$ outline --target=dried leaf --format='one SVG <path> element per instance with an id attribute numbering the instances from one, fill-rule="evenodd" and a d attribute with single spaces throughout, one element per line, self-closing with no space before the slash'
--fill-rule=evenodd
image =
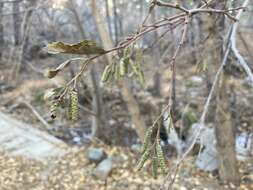
<path id="1" fill-rule="evenodd" d="M 58 73 L 58 70 L 53 70 L 47 69 L 44 74 L 47 78 L 51 78 L 50 79 L 55 77 Z"/>
<path id="2" fill-rule="evenodd" d="M 72 61 L 68 60 L 66 61 L 61 64 L 55 69 L 50 69 L 46 70 L 45 75 L 47 77 L 51 79 L 52 78 L 53 78 L 61 71 L 71 63 L 71 62 Z"/>
<path id="3" fill-rule="evenodd" d="M 96 42 L 95 42 L 91 40 L 84 40 L 76 44 L 68 44 L 61 42 L 53 42 L 48 44 L 46 48 L 47 52 L 53 54 L 61 53 L 76 54 L 83 54 L 87 55 L 98 54 L 103 54 L 107 52 L 102 48 L 98 46 L 97 46 Z"/>

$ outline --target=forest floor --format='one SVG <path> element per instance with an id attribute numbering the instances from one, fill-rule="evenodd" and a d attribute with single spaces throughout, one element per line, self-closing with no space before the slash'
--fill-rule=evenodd
<path id="1" fill-rule="evenodd" d="M 134 151 L 130 148 L 132 144 L 136 143 L 136 135 L 131 128 L 130 119 L 125 106 L 120 97 L 118 90 L 108 90 L 105 98 L 113 113 L 110 119 L 112 129 L 110 138 L 114 140 L 110 142 L 111 146 L 101 142 L 95 142 L 89 145 L 85 144 L 81 139 L 74 141 L 81 130 L 89 130 L 91 118 L 85 111 L 81 110 L 82 118 L 75 124 L 69 122 L 64 119 L 65 116 L 59 116 L 55 121 L 51 121 L 49 112 L 46 104 L 43 99 L 43 95 L 46 89 L 64 84 L 65 79 L 58 77 L 53 80 L 46 79 L 40 74 L 33 73 L 33 71 L 26 72 L 22 72 L 17 83 L 9 79 L 12 67 L 4 65 L 0 65 L 0 75 L 1 79 L 0 90 L 0 111 L 4 112 L 13 117 L 18 119 L 65 141 L 69 146 L 71 150 L 68 154 L 62 157 L 45 161 L 37 161 L 17 156 L 12 156 L 5 152 L 0 153 L 0 190 L 94 190 L 106 189 L 111 190 L 122 190 L 126 189 L 133 190 L 146 190 L 159 189 L 165 177 L 160 174 L 156 180 L 152 177 L 149 164 L 140 172 L 135 172 L 135 168 L 140 154 Z M 216 173 L 202 172 L 195 167 L 195 157 L 189 156 L 185 162 L 183 163 L 173 186 L 175 190 L 222 190 L 226 189 L 247 190 L 253 189 L 253 161 L 240 162 L 241 184 L 237 186 L 233 184 L 220 184 Z M 199 117 L 206 97 L 205 88 L 205 81 L 196 77 L 195 69 L 189 69 L 187 73 L 183 72 L 177 75 L 179 96 L 178 99 L 180 103 L 179 107 L 181 110 L 190 102 L 195 105 L 195 111 Z M 231 79 L 236 95 L 241 97 L 237 104 L 237 108 L 241 108 L 239 117 L 240 123 L 239 129 L 243 131 L 248 131 L 252 125 L 253 110 L 249 102 L 253 99 L 253 92 L 244 86 L 246 85 L 244 80 L 237 80 L 237 82 Z M 107 154 L 111 156 L 115 156 L 119 158 L 110 175 L 106 180 L 99 180 L 92 174 L 97 165 L 89 162 L 87 155 L 87 151 L 89 147 L 102 147 Z M 139 92 L 136 96 L 139 100 L 140 104 L 144 105 L 151 100 L 155 102 L 157 100 L 148 94 Z M 55 61 L 50 58 L 44 60 L 40 60 L 35 65 L 42 65 L 41 70 L 50 65 L 55 65 Z M 89 109 L 92 109 L 88 103 L 90 100 L 89 90 L 83 90 L 84 105 Z M 38 112 L 52 128 L 48 129 L 38 119 L 34 113 L 34 111 Z M 143 106 L 142 110 L 147 119 L 147 123 L 151 123 L 152 119 Z M 171 158 L 168 162 L 169 168 L 173 168 L 177 158 Z M 168 82 L 161 87 L 166 95 Z M 163 80 L 166 81 L 171 77 L 168 72 Z M 114 146 L 120 142 L 120 146 Z M 47 66 L 43 64 L 47 61 Z"/>
<path id="2" fill-rule="evenodd" d="M 0 156 L 0 189 L 5 190 L 94 190 L 106 189 L 111 190 L 157 190 L 164 181 L 164 176 L 159 175 L 157 179 L 153 178 L 149 170 L 149 166 L 146 166 L 142 172 L 135 172 L 135 166 L 139 155 L 135 153 L 128 148 L 117 147 L 113 147 L 101 144 L 93 144 L 92 146 L 103 148 L 109 156 L 110 155 L 116 156 L 119 158 L 110 175 L 106 180 L 100 180 L 93 176 L 92 174 L 95 168 L 95 164 L 91 164 L 87 158 L 86 155 L 88 147 L 78 148 L 74 148 L 73 151 L 61 158 L 42 162 L 30 160 L 20 157 L 15 157 L 2 153 Z M 251 190 L 253 187 L 253 175 L 249 173 L 250 168 L 249 164 L 244 163 L 240 165 L 240 171 L 242 175 L 241 185 L 237 186 L 230 184 L 220 184 L 217 178 L 214 174 L 199 171 L 194 166 L 194 158 L 190 157 L 189 156 L 182 166 L 183 170 L 180 170 L 176 178 L 173 188 L 175 190 L 223 190 L 227 189 L 244 190 Z M 173 166 L 173 160 L 169 161 L 169 165 Z"/>

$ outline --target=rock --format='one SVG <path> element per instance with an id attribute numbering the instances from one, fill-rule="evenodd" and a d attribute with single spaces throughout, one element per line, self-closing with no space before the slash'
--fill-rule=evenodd
<path id="1" fill-rule="evenodd" d="M 39 130 L 32 126 L 30 126 L 11 117 L 5 114 L 0 112 L 0 151 L 6 151 L 9 153 L 7 154 L 23 156 L 33 160 L 37 160 L 41 161 L 46 160 L 51 157 L 51 158 L 56 157 L 63 156 L 70 151 L 69 147 L 62 141 L 44 132 Z"/>
<path id="2" fill-rule="evenodd" d="M 216 147 L 216 142 L 215 137 L 214 128 L 209 127 L 205 126 L 201 126 L 200 124 L 196 123 L 194 124 L 193 124 L 189 132 L 189 136 L 187 138 L 188 143 L 186 144 L 191 144 L 193 139 L 194 139 L 199 130 L 200 130 L 200 133 L 199 138 L 196 143 L 199 144 L 201 144 L 204 148 L 203 150 L 198 156 L 195 163 L 199 169 L 203 170 L 204 171 L 208 171 L 210 172 L 215 170 L 218 169 L 219 165 L 219 162 Z"/>
<path id="3" fill-rule="evenodd" d="M 106 159 L 99 163 L 99 164 L 95 169 L 93 172 L 93 175 L 98 178 L 102 180 L 106 180 L 106 179 L 110 174 L 113 168 L 113 162 L 111 158 L 108 158 Z"/>
<path id="4" fill-rule="evenodd" d="M 199 137 L 197 141 L 197 144 L 200 144 L 204 146 L 211 146 L 213 147 L 215 145 L 216 141 L 214 130 L 214 128 L 212 127 L 202 126 L 198 123 L 194 123 L 191 127 L 189 131 L 188 130 L 188 135 L 186 141 L 187 139 L 187 144 L 189 145 L 191 144 L 193 139 L 194 139 L 196 134 L 197 134 L 199 130 L 201 130 L 200 133 Z"/>
<path id="5" fill-rule="evenodd" d="M 126 160 L 127 159 L 121 156 L 109 156 L 108 158 L 112 161 L 114 169 L 116 167 L 121 167 Z"/>
<path id="6" fill-rule="evenodd" d="M 136 153 L 140 153 L 142 149 L 142 145 L 138 144 L 134 144 L 131 146 L 131 150 Z"/>
<path id="7" fill-rule="evenodd" d="M 203 79 L 201 77 L 197 76 L 192 76 L 187 82 L 187 86 L 198 86 L 202 84 L 203 83 Z"/>
<path id="8" fill-rule="evenodd" d="M 253 134 L 249 134 L 249 133 L 244 132 L 242 133 L 237 135 L 236 138 L 236 146 L 237 158 L 242 161 L 247 159 L 250 158 L 251 151 L 253 147 L 251 147 L 253 138 Z"/>
<path id="9" fill-rule="evenodd" d="M 89 161 L 93 162 L 97 164 L 102 161 L 102 160 L 106 158 L 107 155 L 106 154 L 102 148 L 90 148 L 88 151 L 87 156 L 89 160 Z"/>
<path id="10" fill-rule="evenodd" d="M 215 170 L 218 169 L 219 165 L 218 157 L 217 152 L 215 147 L 210 147 L 212 146 L 205 148 L 199 155 L 197 158 L 196 163 L 197 167 L 202 170 L 210 172 Z"/>

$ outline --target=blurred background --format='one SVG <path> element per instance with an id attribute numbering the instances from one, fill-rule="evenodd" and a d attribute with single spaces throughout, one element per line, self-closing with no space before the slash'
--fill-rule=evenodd
<path id="1" fill-rule="evenodd" d="M 180 42 L 183 24 L 170 28 L 162 27 L 141 37 L 134 45 L 134 50 L 142 52 L 141 67 L 144 73 L 145 80 L 144 84 L 127 77 L 111 84 L 103 84 L 100 79 L 104 69 L 114 58 L 107 56 L 98 57 L 85 73 L 77 85 L 79 114 L 77 122 L 69 121 L 63 108 L 59 108 L 55 119 L 51 118 L 50 106 L 44 96 L 48 91 L 66 85 L 79 71 L 82 65 L 81 61 L 73 62 L 53 79 L 48 79 L 45 75 L 45 70 L 55 68 L 68 59 L 85 56 L 65 54 L 51 55 L 45 49 L 48 43 L 59 41 L 74 44 L 86 39 L 91 39 L 106 50 L 116 47 L 129 36 L 137 32 L 149 12 L 150 0 L 0 0 L 0 189 L 7 190 L 64 189 L 68 190 L 101 189 L 146 189 L 157 189 L 168 180 L 159 172 L 157 179 L 153 178 L 150 159 L 140 172 L 136 172 L 135 168 L 141 155 L 141 146 L 145 133 L 157 118 L 161 127 L 160 136 L 165 159 L 168 166 L 168 172 L 173 173 L 176 162 L 191 145 L 192 139 L 200 127 L 199 121 L 216 75 L 224 56 L 234 22 L 223 14 L 206 13 L 194 15 L 189 23 L 185 42 L 176 59 L 175 94 L 173 98 L 173 130 L 168 130 L 167 116 L 171 114 L 166 112 L 158 118 L 163 109 L 168 104 L 172 90 L 171 85 L 173 78 L 170 62 Z M 253 101 L 253 83 L 234 54 L 230 52 L 220 80 L 213 96 L 206 116 L 205 127 L 200 139 L 187 156 L 176 176 L 173 189 L 253 189 Z M 253 3 L 249 0 L 246 10 L 242 13 L 236 35 L 237 49 L 251 70 L 253 69 Z M 225 184 L 220 169 L 226 157 L 236 156 L 237 160 L 235 168 L 238 179 Z M 178 13 L 177 9 L 165 7 L 155 7 L 148 17 L 147 26 Z M 210 7 L 217 9 L 241 7 L 246 1 L 223 0 L 211 2 Z M 180 5 L 188 9 L 201 7 L 207 1 L 197 0 L 180 0 Z M 228 144 L 234 144 L 230 152 L 226 152 Z M 231 14 L 235 16 L 239 10 L 231 10 Z M 176 3 L 168 0 L 162 2 Z M 222 150 L 225 156 L 221 156 Z"/>

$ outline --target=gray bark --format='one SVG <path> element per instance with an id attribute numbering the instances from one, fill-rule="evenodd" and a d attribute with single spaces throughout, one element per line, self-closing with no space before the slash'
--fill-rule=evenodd
<path id="1" fill-rule="evenodd" d="M 215 130 L 216 136 L 218 154 L 220 167 L 219 168 L 219 174 L 222 181 L 230 182 L 238 184 L 239 180 L 239 174 L 237 164 L 235 149 L 235 138 L 233 133 L 233 129 L 231 121 L 231 116 L 229 110 L 229 99 L 227 85 L 227 77 L 223 72 L 221 76 L 220 80 L 217 86 L 216 105 L 216 126 Z M 213 64 L 217 63 L 221 64 L 224 56 L 223 47 L 224 40 L 223 39 L 224 33 L 223 35 L 224 25 L 224 15 L 218 15 L 216 21 L 216 25 L 214 33 L 214 42 L 215 52 L 213 60 Z M 221 0 L 216 3 L 216 9 L 225 9 L 226 4 L 226 0 Z"/>
<path id="2" fill-rule="evenodd" d="M 119 35 L 118 26 L 118 18 L 117 9 L 117 5 L 116 0 L 113 0 L 113 11 L 114 19 L 113 17 L 114 23 L 114 34 L 115 40 L 114 40 L 117 45 L 118 42 Z"/>
<path id="3" fill-rule="evenodd" d="M 123 81 L 119 82 L 119 86 L 121 89 L 122 94 L 123 98 L 126 103 L 132 119 L 137 134 L 141 140 L 143 140 L 145 135 L 146 126 L 141 116 L 139 107 L 128 86 L 127 82 L 125 80 L 121 80 Z M 110 49 L 113 47 L 113 43 L 108 31 L 105 29 L 107 28 L 104 21 L 103 22 L 102 17 L 99 12 L 96 5 L 96 1 L 92 0 L 92 5 L 93 15 L 95 19 L 96 23 L 102 43 L 105 49 Z M 110 54 L 106 54 L 106 56 L 108 63 L 111 63 L 112 59 L 112 55 Z"/>
<path id="4" fill-rule="evenodd" d="M 4 45 L 4 33 L 3 29 L 4 29 L 2 21 L 3 21 L 2 17 L 0 16 L 0 61 L 2 57 L 2 48 Z M 2 14 L 3 7 L 3 3 L 0 3 L 0 15 Z"/>
<path id="5" fill-rule="evenodd" d="M 14 42 L 15 46 L 17 46 L 21 44 L 21 18 L 19 13 L 20 11 L 20 1 L 16 1 L 18 2 L 13 2 L 12 6 L 13 16 L 13 21 L 14 37 Z"/>
<path id="6" fill-rule="evenodd" d="M 161 90 L 161 79 L 160 75 L 161 75 L 159 71 L 160 68 L 159 61 L 158 62 L 160 55 L 160 48 L 159 44 L 154 47 L 153 48 L 153 62 L 156 63 L 155 66 L 155 72 L 153 78 L 153 82 L 154 86 L 153 87 L 154 91 L 154 95 L 158 97 L 162 95 L 160 94 Z M 153 11 L 151 17 L 153 24 L 156 20 L 156 13 L 157 12 Z M 154 38 L 153 36 L 154 41 L 158 40 L 159 36 L 157 31 L 154 32 Z"/>
<path id="7" fill-rule="evenodd" d="M 220 79 L 218 86 L 217 104 L 218 104 L 216 111 L 216 127 L 215 131 L 216 133 L 217 147 L 220 167 L 219 168 L 219 173 L 221 180 L 238 184 L 240 179 L 238 171 L 236 156 L 235 147 L 235 139 L 232 126 L 230 113 L 228 112 L 229 108 L 227 89 L 227 79 L 224 73 L 223 74 Z"/>
<path id="8" fill-rule="evenodd" d="M 110 14 L 110 10 L 108 2 L 108 0 L 105 0 L 106 12 L 107 23 L 110 36 L 114 35 L 112 33 L 112 31 L 111 18 Z"/>

